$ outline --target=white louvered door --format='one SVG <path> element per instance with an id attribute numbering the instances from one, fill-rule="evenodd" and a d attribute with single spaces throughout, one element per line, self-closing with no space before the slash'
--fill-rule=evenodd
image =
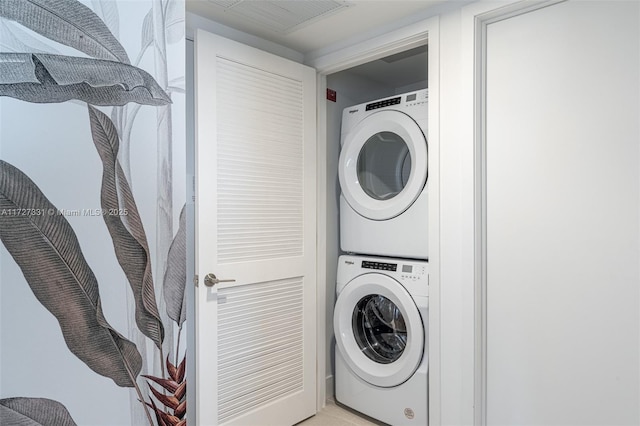
<path id="1" fill-rule="evenodd" d="M 196 305 L 197 425 L 292 425 L 315 413 L 316 375 L 316 265 L 316 125 L 315 70 L 302 65 L 200 30 L 196 33 L 196 125 L 197 129 L 196 232 L 198 285 Z M 222 280 L 236 280 L 207 287 L 203 278 L 210 272 Z"/>

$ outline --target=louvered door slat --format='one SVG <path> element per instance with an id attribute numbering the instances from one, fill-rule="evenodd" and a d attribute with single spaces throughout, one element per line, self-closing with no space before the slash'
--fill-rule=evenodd
<path id="1" fill-rule="evenodd" d="M 217 74 L 219 82 L 217 109 L 219 116 L 218 137 L 218 258 L 220 263 L 277 258 L 301 255 L 303 250 L 303 231 L 304 177 L 302 136 L 304 132 L 302 83 L 297 81 L 219 57 L 217 63 Z M 266 224 L 271 221 L 285 222 L 290 225 L 276 233 Z"/>
<path id="2" fill-rule="evenodd" d="M 303 285 L 300 276 L 292 279 L 227 288 L 219 292 L 224 303 L 219 305 L 218 329 L 219 341 L 218 377 L 219 383 L 219 419 L 221 423 L 237 414 L 242 406 L 252 409 L 261 404 L 265 404 L 290 392 L 299 392 L 302 388 L 303 366 Z"/>

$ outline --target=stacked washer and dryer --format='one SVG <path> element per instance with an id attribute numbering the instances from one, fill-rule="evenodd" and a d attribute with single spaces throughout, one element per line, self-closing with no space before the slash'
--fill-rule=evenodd
<path id="1" fill-rule="evenodd" d="M 427 232 L 428 228 L 428 147 L 427 142 L 428 90 L 424 89 L 345 108 L 342 118 L 341 151 L 338 170 L 341 189 L 340 204 L 340 246 L 346 254 L 339 257 L 334 315 L 335 348 L 335 395 L 339 402 L 373 418 L 392 425 L 428 425 L 428 285 L 429 281 Z"/>

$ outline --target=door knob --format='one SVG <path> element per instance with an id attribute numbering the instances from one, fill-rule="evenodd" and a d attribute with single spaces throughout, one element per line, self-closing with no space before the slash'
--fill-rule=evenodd
<path id="1" fill-rule="evenodd" d="M 233 279 L 218 279 L 215 274 L 211 273 L 210 273 L 205 276 L 204 280 L 204 284 L 209 287 L 212 287 L 221 282 L 234 282 L 237 280 Z"/>

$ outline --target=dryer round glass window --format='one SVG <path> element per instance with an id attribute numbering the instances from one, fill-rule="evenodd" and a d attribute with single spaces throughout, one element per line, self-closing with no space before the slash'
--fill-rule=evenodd
<path id="1" fill-rule="evenodd" d="M 362 120 L 350 132 L 343 134 L 343 142 L 339 161 L 338 174 L 343 196 L 351 208 L 363 217 L 374 220 L 386 220 L 394 218 L 407 210 L 423 192 L 428 178 L 428 155 L 426 138 L 419 124 L 403 112 L 389 110 L 374 113 Z"/>
<path id="2" fill-rule="evenodd" d="M 362 352 L 370 359 L 378 363 L 387 364 L 394 362 L 402 355 L 407 344 L 407 327 L 401 311 L 397 305 L 387 298 L 381 295 L 369 295 L 362 298 L 355 306 L 352 317 L 352 323 L 355 340 Z"/>
<path id="3" fill-rule="evenodd" d="M 403 138 L 396 133 L 388 131 L 382 131 L 371 136 L 363 145 L 358 156 L 357 169 L 358 181 L 365 193 L 377 200 L 387 200 L 393 198 L 402 191 L 408 182 L 411 171 L 411 156 L 407 144 Z"/>

